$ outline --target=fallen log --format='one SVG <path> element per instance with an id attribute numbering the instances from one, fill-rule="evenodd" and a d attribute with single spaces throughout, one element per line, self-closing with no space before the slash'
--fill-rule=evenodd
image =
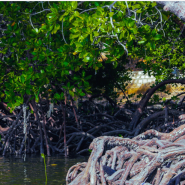
<path id="1" fill-rule="evenodd" d="M 177 184 L 184 181 L 185 169 L 185 141 L 184 137 L 185 131 L 185 123 L 169 133 L 162 133 L 152 129 L 145 132 L 131 139 L 111 136 L 103 136 L 94 139 L 89 148 L 92 150 L 91 154 L 87 163 L 80 163 L 70 168 L 67 174 L 66 179 L 67 184 L 72 185 L 84 184 L 95 185 L 103 184 L 101 185 L 139 185 L 144 184 L 159 185 L 169 185 L 178 182 Z"/>

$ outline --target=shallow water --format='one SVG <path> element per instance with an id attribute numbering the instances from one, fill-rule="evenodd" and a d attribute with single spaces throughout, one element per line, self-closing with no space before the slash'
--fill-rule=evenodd
<path id="1" fill-rule="evenodd" d="M 3 185 L 5 184 L 10 185 L 45 185 L 45 173 L 44 160 L 38 155 L 26 155 L 26 157 L 22 156 L 18 156 L 0 157 L 0 184 Z M 66 185 L 66 181 L 65 180 L 68 169 L 73 165 L 79 162 L 87 162 L 88 158 L 88 155 L 87 157 L 81 156 L 71 157 L 65 158 L 64 156 L 57 155 L 50 157 L 46 157 L 47 179 L 47 185 Z"/>

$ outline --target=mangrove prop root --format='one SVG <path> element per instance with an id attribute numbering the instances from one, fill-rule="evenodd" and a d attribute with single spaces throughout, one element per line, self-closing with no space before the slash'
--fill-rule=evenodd
<path id="1" fill-rule="evenodd" d="M 132 139 L 126 138 L 107 136 L 98 137 L 94 139 L 89 148 L 92 150 L 91 154 L 87 163 L 80 163 L 71 167 L 68 172 L 66 179 L 68 185 L 75 185 L 79 184 L 83 185 L 87 184 L 94 185 L 100 184 L 107 185 L 139 185 L 143 183 L 154 185 L 162 185 L 173 184 L 177 182 L 184 182 L 183 176 L 185 175 L 185 142 L 184 137 L 185 123 L 169 133 L 161 133 L 152 129 L 145 132 Z"/>
<path id="2" fill-rule="evenodd" d="M 45 152 L 49 156 L 54 153 L 60 153 L 64 154 L 65 151 L 69 152 L 69 154 L 85 154 L 89 153 L 88 147 L 94 138 L 101 136 L 116 135 L 121 134 L 125 137 L 132 138 L 140 133 L 152 128 L 154 129 L 141 135 L 143 138 L 148 139 L 149 135 L 156 136 L 158 135 L 158 140 L 164 140 L 159 138 L 161 132 L 168 133 L 175 128 L 176 128 L 185 122 L 183 115 L 179 116 L 179 115 L 185 113 L 181 110 L 175 110 L 169 109 L 168 112 L 169 117 L 168 119 L 169 123 L 164 124 L 165 116 L 164 111 L 156 112 L 156 110 L 152 108 L 145 110 L 145 114 L 144 117 L 134 130 L 127 130 L 132 117 L 133 112 L 131 110 L 124 108 L 115 108 L 114 110 L 105 102 L 101 104 L 92 102 L 84 101 L 80 103 L 78 109 L 75 108 L 75 113 L 73 107 L 75 106 L 70 106 L 68 102 L 66 105 L 62 102 L 62 106 L 56 104 L 49 118 L 45 116 L 49 109 L 49 104 L 46 104 L 46 100 L 41 100 L 38 104 L 35 101 L 27 102 L 30 108 L 26 112 L 26 116 L 31 109 L 35 113 L 30 115 L 27 119 L 28 125 L 26 135 L 23 133 L 24 129 L 24 116 L 22 113 L 23 107 L 19 107 L 15 109 L 16 116 L 9 113 L 5 114 L 3 108 L 0 112 L 0 133 L 1 137 L 0 148 L 0 155 L 16 154 L 22 154 L 23 152 L 30 153 L 40 153 Z M 184 130 L 180 130 L 181 138 L 178 134 L 178 139 L 176 140 L 176 131 L 172 132 L 173 137 L 169 135 L 161 134 L 164 138 L 169 137 L 172 139 L 168 143 L 180 140 L 185 139 Z M 115 153 L 113 159 L 109 158 L 109 164 L 112 164 L 111 168 L 115 168 L 116 155 Z M 120 150 L 120 158 L 127 149 L 128 148 L 123 149 L 121 145 L 121 148 L 115 150 Z M 119 163 L 119 169 L 120 171 L 123 163 Z M 66 135 L 66 147 L 64 144 L 64 138 Z M 81 127 L 77 129 L 77 121 Z M 64 130 L 64 121 L 66 122 L 65 131 Z M 148 142 L 145 148 L 150 147 Z M 178 116 L 181 121 L 177 121 L 177 116 Z M 107 169 L 104 164 L 102 169 Z M 99 182 L 99 178 L 97 178 L 97 185 Z M 132 157 L 130 153 L 126 155 Z M 99 166 L 101 174 L 102 172 L 100 166 Z M 133 138 L 136 140 L 141 138 Z M 88 175 L 87 171 L 84 175 Z M 133 173 L 128 175 L 133 176 Z M 64 115 L 64 108 L 66 113 Z M 67 148 L 67 150 L 63 149 Z M 134 162 L 133 166 L 135 166 Z"/>

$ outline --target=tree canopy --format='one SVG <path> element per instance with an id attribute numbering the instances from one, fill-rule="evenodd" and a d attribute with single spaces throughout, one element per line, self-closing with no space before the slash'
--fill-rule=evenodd
<path id="1" fill-rule="evenodd" d="M 0 45 L 1 49 L 0 70 L 0 95 L 3 101 L 8 102 L 8 106 L 13 109 L 18 106 L 24 103 L 24 95 L 31 95 L 38 103 L 39 99 L 38 94 L 42 92 L 42 96 L 47 97 L 51 97 L 52 101 L 63 100 L 65 95 L 68 94 L 73 97 L 83 96 L 89 93 L 105 92 L 110 93 L 118 83 L 120 88 L 125 89 L 126 83 L 130 78 L 128 71 L 124 66 L 128 61 L 128 58 L 144 59 L 138 64 L 144 71 L 154 75 L 158 82 L 172 78 L 173 67 L 177 67 L 183 74 L 185 69 L 184 58 L 184 25 L 177 16 L 168 11 L 164 11 L 156 2 L 128 1 L 115 2 L 111 1 L 99 2 L 90 2 L 86 1 L 78 2 L 72 1 L 60 2 L 34 2 L 26 1 L 24 2 L 0 2 Z M 101 56 L 102 51 L 108 59 L 104 60 Z"/>

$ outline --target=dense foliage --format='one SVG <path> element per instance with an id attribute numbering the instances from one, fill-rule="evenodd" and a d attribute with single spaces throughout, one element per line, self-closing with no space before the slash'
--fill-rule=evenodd
<path id="1" fill-rule="evenodd" d="M 14 108 L 24 103 L 24 94 L 31 95 L 38 103 L 39 99 L 38 93 L 43 92 L 42 96 L 47 97 L 51 97 L 53 101 L 64 99 L 64 94 L 70 94 L 72 97 L 77 96 L 83 96 L 88 93 L 98 93 L 102 91 L 111 95 L 114 86 L 119 83 L 122 89 L 125 89 L 126 83 L 130 79 L 128 72 L 124 66 L 128 61 L 128 57 L 145 59 L 140 64 L 144 71 L 155 75 L 158 81 L 171 78 L 172 67 L 177 67 L 183 72 L 185 68 L 184 62 L 184 48 L 183 39 L 178 39 L 183 30 L 173 20 L 178 18 L 168 12 L 163 12 L 161 7 L 157 7 L 156 2 L 54 2 L 0 2 L 0 18 L 1 24 L 0 41 L 1 53 L 0 68 L 1 80 L 0 78 L 1 97 L 3 101 L 8 102 L 8 106 Z M 101 52 L 105 53 L 108 59 L 105 61 L 99 57 Z"/>

